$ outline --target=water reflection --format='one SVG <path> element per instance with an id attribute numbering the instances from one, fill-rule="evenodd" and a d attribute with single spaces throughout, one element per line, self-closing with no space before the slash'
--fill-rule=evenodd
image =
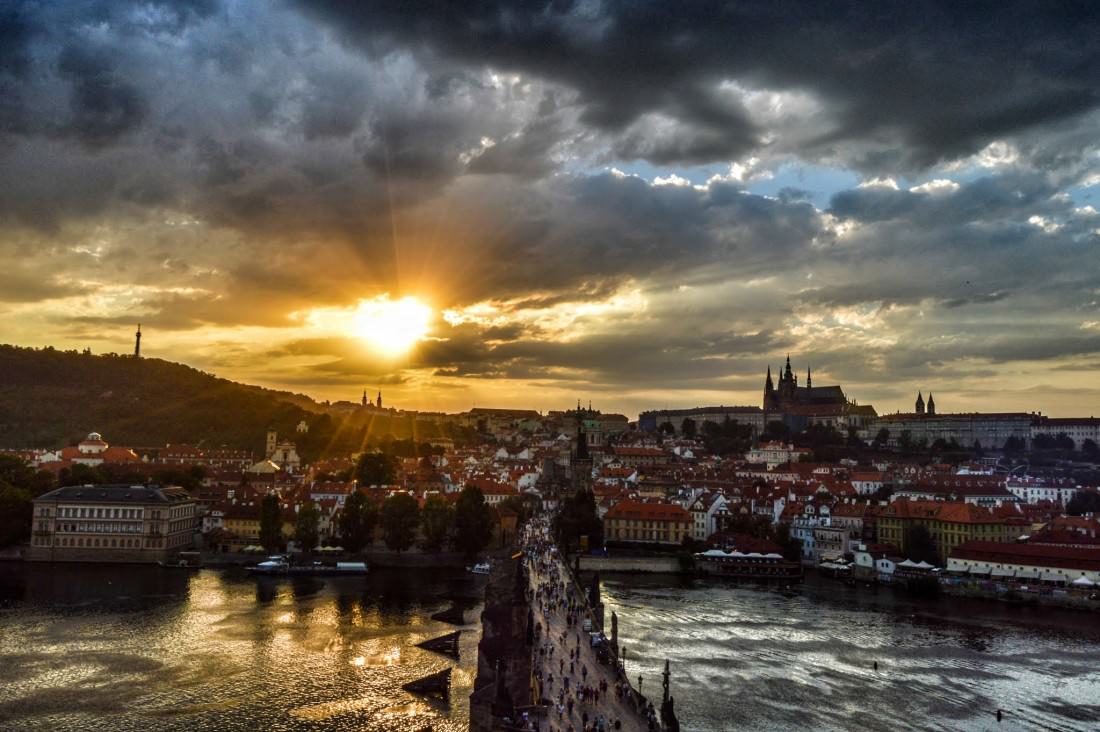
<path id="1" fill-rule="evenodd" d="M 0 565 L 0 730 L 205 730 L 260 729 L 465 730 L 476 662 L 477 626 L 471 623 L 461 638 L 461 663 L 415 647 L 416 643 L 454 629 L 429 618 L 449 605 L 451 595 L 477 597 L 479 580 L 461 571 L 376 572 L 365 578 L 256 579 L 238 571 L 193 573 L 140 567 L 114 568 Z M 451 705 L 422 701 L 400 690 L 401 684 L 453 665 Z M 478 607 L 466 617 L 477 620 Z"/>
<path id="2" fill-rule="evenodd" d="M 1009 607 L 992 603 L 949 599 L 936 602 L 910 601 L 886 589 L 864 592 L 830 582 L 812 580 L 795 594 L 697 582 L 685 584 L 673 577 L 604 577 L 607 606 L 620 616 L 620 641 L 629 647 L 628 672 L 633 679 L 641 672 L 646 687 L 658 690 L 665 657 L 671 660 L 674 674 L 672 689 L 683 728 L 697 731 L 814 729 L 819 730 L 1100 730 L 1100 676 L 1095 663 L 1100 654 L 1100 630 L 1093 615 Z M 994 716 L 998 707 L 1009 713 L 1000 724 Z"/>

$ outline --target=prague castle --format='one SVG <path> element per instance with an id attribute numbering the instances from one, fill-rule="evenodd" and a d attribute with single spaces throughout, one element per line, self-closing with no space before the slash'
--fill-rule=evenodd
<path id="1" fill-rule="evenodd" d="M 840 412 L 850 404 L 839 385 L 812 387 L 812 373 L 808 367 L 805 387 L 798 385 L 797 376 L 793 375 L 789 354 L 785 368 L 779 377 L 778 386 L 773 384 L 770 366 L 768 368 L 764 390 L 763 409 L 768 412 L 784 412 L 806 407 L 816 408 L 823 407 L 831 407 Z"/>

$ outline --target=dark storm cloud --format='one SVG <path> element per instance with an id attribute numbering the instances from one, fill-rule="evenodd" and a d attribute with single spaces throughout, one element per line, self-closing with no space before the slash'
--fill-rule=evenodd
<path id="1" fill-rule="evenodd" d="M 356 338 L 265 346 L 275 360 L 318 362 L 305 373 L 319 384 L 370 377 L 505 377 L 558 385 L 580 377 L 597 388 L 758 389 L 757 373 L 789 348 L 823 370 L 891 388 L 889 374 L 988 377 L 991 363 L 1085 361 L 1095 353 L 1100 271 L 1094 266 L 1100 218 L 1081 206 L 1097 170 L 1098 14 L 1093 6 L 1069 4 L 607 3 L 357 3 L 101 2 L 8 3 L 0 15 L 0 257 L 11 263 L 0 280 L 5 308 L 68 298 L 70 332 L 142 321 L 166 330 L 247 325 L 298 327 L 311 307 L 346 306 L 384 292 L 419 295 L 439 310 L 489 302 L 495 310 L 490 325 L 441 326 L 400 365 L 377 359 Z M 874 185 L 839 192 L 782 187 L 771 197 L 743 169 L 765 176 L 792 159 L 894 179 L 954 178 L 908 189 Z M 218 364 L 246 363 L 251 352 L 210 349 Z M 660 184 L 618 172 L 616 167 L 661 176 Z M 737 161 L 729 176 L 701 180 Z M 627 164 L 639 158 L 669 168 Z"/>
<path id="2" fill-rule="evenodd" d="M 717 0 L 687 4 L 620 2 L 431 2 L 412 5 L 397 0 L 364 4 L 326 0 L 301 4 L 304 11 L 324 19 L 373 56 L 398 48 L 411 48 L 452 62 L 528 73 L 578 90 L 585 124 L 613 133 L 625 133 L 615 148 L 621 156 L 680 163 L 735 159 L 761 144 L 762 132 L 735 96 L 723 92 L 722 81 L 736 81 L 747 87 L 809 91 L 825 103 L 829 128 L 807 139 L 805 147 L 833 155 L 854 144 L 846 159 L 873 168 L 922 167 L 975 152 L 992 139 L 1077 116 L 1100 103 L 1100 48 L 1092 41 L 1100 29 L 1100 13 L 1089 3 L 778 3 L 771 0 L 731 3 Z M 649 114 L 672 120 L 682 128 L 678 134 L 635 134 L 629 129 Z M 880 148 L 863 144 L 876 139 L 886 143 Z"/>
<path id="3" fill-rule="evenodd" d="M 61 131 L 76 136 L 83 144 L 93 147 L 109 144 L 140 126 L 146 117 L 146 102 L 138 89 L 124 80 L 117 70 L 108 50 L 71 45 L 65 48 L 59 56 L 59 71 L 72 85 L 70 101 L 71 117 Z"/>

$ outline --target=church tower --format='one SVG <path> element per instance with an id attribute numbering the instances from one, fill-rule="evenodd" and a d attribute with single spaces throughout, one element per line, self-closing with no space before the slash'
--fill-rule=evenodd
<path id="1" fill-rule="evenodd" d="M 809 366 L 807 368 L 807 375 L 806 388 L 808 389 L 812 387 L 812 383 L 811 370 Z"/>
<path id="2" fill-rule="evenodd" d="M 383 405 L 382 400 L 382 395 L 380 390 L 379 389 L 377 396 L 377 400 L 376 404 L 377 408 L 381 409 Z"/>
<path id="3" fill-rule="evenodd" d="M 935 408 L 935 403 L 931 391 L 927 403 L 927 414 L 932 415 L 936 415 Z"/>
<path id="4" fill-rule="evenodd" d="M 134 358 L 140 358 L 140 354 L 141 338 L 142 336 L 139 322 L 135 336 L 135 347 Z"/>
<path id="5" fill-rule="evenodd" d="M 918 392 L 918 396 L 915 403 L 915 414 L 925 414 L 925 404 L 921 392 Z"/>
<path id="6" fill-rule="evenodd" d="M 795 398 L 797 387 L 797 379 L 793 374 L 788 353 L 784 371 L 780 378 L 778 392 L 780 404 L 791 401 Z"/>
<path id="7" fill-rule="evenodd" d="M 576 442 L 576 449 L 570 463 L 572 484 L 574 492 L 581 490 L 591 490 L 593 460 L 588 450 L 588 437 L 583 428 L 583 421 L 578 415 L 578 426 Z"/>
<path id="8" fill-rule="evenodd" d="M 368 403 L 367 394 L 366 390 L 364 389 L 362 396 L 361 404 L 365 407 Z"/>
<path id="9" fill-rule="evenodd" d="M 769 364 L 767 371 L 767 375 L 764 389 L 763 406 L 764 410 L 776 409 L 777 403 L 775 389 Z"/>

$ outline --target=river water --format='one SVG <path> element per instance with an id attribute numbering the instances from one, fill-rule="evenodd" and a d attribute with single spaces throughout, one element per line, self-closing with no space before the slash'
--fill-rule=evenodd
<path id="1" fill-rule="evenodd" d="M 473 686 L 481 604 L 472 604 L 465 617 L 472 622 L 461 635 L 460 662 L 414 647 L 415 643 L 456 629 L 429 617 L 450 605 L 449 596 L 478 597 L 484 581 L 460 570 L 379 570 L 364 578 L 256 579 L 239 570 L 164 570 L 154 567 L 32 566 L 0 564 L 0 730 L 213 730 L 229 732 L 236 730 L 465 730 L 468 723 L 468 696 Z M 404 683 L 452 665 L 451 703 L 419 700 L 399 688 Z"/>
<path id="2" fill-rule="evenodd" d="M 672 661 L 671 690 L 683 729 L 698 732 L 724 732 L 728 730 L 999 730 L 1100 731 L 1100 617 L 1087 613 L 1019 608 L 986 601 L 951 598 L 929 601 L 909 599 L 886 588 L 851 588 L 827 579 L 812 578 L 791 596 L 763 589 L 656 576 L 604 576 L 603 581 L 607 618 L 614 609 L 619 617 L 620 644 L 627 646 L 627 674 L 651 699 L 659 700 L 664 659 Z M 1005 710 L 1002 723 L 995 720 L 996 708 Z"/>
<path id="3" fill-rule="evenodd" d="M 412 645 L 454 629 L 429 617 L 450 605 L 449 597 L 478 597 L 484 579 L 453 570 L 376 570 L 369 577 L 295 580 L 255 579 L 239 571 L 0 564 L 0 730 L 214 730 L 465 730 L 476 662 L 480 605 L 471 605 L 458 663 Z M 812 578 L 794 594 L 663 576 L 605 576 L 604 599 L 618 614 L 630 679 L 657 700 L 664 658 L 672 660 L 672 690 L 684 732 L 725 732 L 731 730 L 1100 730 L 1100 619 L 1089 614 L 1015 608 L 988 602 L 951 599 L 927 602 Z M 400 689 L 402 683 L 453 665 L 451 703 L 418 700 Z M 998 706 L 1007 712 L 1001 724 L 993 716 Z"/>

